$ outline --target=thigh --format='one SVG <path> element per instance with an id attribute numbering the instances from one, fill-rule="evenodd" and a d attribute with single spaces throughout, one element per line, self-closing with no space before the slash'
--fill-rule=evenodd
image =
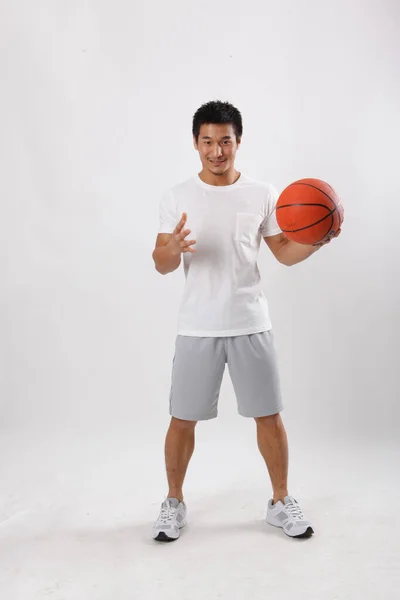
<path id="1" fill-rule="evenodd" d="M 183 420 L 205 420 L 215 418 L 218 413 L 218 401 L 226 360 L 225 342 L 223 338 L 182 336 L 178 335 L 176 339 L 173 363 L 170 399 L 170 415 Z"/>
<path id="2" fill-rule="evenodd" d="M 228 338 L 228 350 L 227 354 L 228 366 L 238 405 L 238 411 L 240 415 L 254 418 L 274 414 L 283 410 L 277 361 L 272 330 L 259 333 Z"/>

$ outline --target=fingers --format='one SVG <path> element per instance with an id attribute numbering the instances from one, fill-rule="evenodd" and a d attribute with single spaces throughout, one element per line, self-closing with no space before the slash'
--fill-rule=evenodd
<path id="1" fill-rule="evenodd" d="M 331 234 L 329 234 L 324 243 L 329 243 L 332 239 L 337 238 L 340 234 L 341 233 L 341 229 L 339 228 L 335 233 Z"/>
<path id="2" fill-rule="evenodd" d="M 181 232 L 187 220 L 187 213 L 183 212 L 185 213 L 182 213 L 182 216 L 180 220 L 175 229 L 174 233 L 176 234 Z"/>
<path id="3" fill-rule="evenodd" d="M 188 252 L 191 253 L 196 253 L 196 249 L 194 248 L 186 247 L 181 251 L 184 253 Z"/>
<path id="4" fill-rule="evenodd" d="M 335 233 L 331 234 L 328 235 L 325 239 L 320 242 L 313 244 L 313 246 L 321 247 L 322 246 L 329 244 L 332 239 L 337 237 L 339 236 L 341 232 L 341 228 L 339 228 Z"/>
<path id="5" fill-rule="evenodd" d="M 183 240 L 191 231 L 192 230 L 188 229 L 182 231 L 176 235 L 176 239 L 179 241 Z"/>
<path id="6" fill-rule="evenodd" d="M 185 240 L 186 236 L 192 231 L 189 229 L 183 230 L 187 220 L 187 213 L 183 212 L 181 219 L 177 225 L 174 231 L 175 238 L 181 249 L 181 252 L 188 252 L 195 253 L 196 249 L 189 247 L 197 242 L 195 240 Z"/>
<path id="7" fill-rule="evenodd" d="M 195 244 L 196 244 L 196 240 L 192 240 L 186 241 L 187 240 L 180 242 L 180 245 L 182 249 L 182 252 L 195 252 L 196 250 L 189 247 L 191 246 Z"/>

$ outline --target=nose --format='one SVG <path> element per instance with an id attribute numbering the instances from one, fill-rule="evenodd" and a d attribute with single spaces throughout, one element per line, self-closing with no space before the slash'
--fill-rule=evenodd
<path id="1" fill-rule="evenodd" d="M 215 144 L 212 150 L 212 156 L 216 158 L 220 157 L 223 155 L 222 148 L 219 144 Z"/>

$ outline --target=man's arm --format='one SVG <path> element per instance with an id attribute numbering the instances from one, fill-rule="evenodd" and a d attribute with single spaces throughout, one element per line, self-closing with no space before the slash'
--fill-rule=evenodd
<path id="1" fill-rule="evenodd" d="M 266 243 L 278 261 L 287 266 L 292 266 L 303 261 L 308 258 L 321 248 L 325 244 L 329 243 L 332 238 L 329 238 L 317 245 L 308 245 L 300 244 L 290 240 L 282 233 L 277 235 L 266 237 L 264 239 Z M 337 237 L 341 232 L 340 228 L 333 237 Z"/>
<path id="2" fill-rule="evenodd" d="M 153 252 L 153 259 L 155 263 L 155 267 L 158 272 L 162 274 L 167 274 L 177 269 L 181 262 L 181 254 L 186 252 L 195 253 L 195 249 L 190 247 L 197 242 L 194 240 L 187 240 L 185 239 L 191 230 L 184 229 L 187 219 L 187 214 L 183 213 L 181 219 L 172 233 L 159 233 L 156 240 L 156 247 Z"/>
<path id="3" fill-rule="evenodd" d="M 173 234 L 166 234 L 162 233 L 157 235 L 156 246 L 152 255 L 155 265 L 157 271 L 162 274 L 167 274 L 177 269 L 181 262 L 181 253 L 177 251 L 169 246 Z"/>

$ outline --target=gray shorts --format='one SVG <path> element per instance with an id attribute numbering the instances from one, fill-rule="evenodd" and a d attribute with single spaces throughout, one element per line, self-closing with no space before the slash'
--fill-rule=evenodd
<path id="1" fill-rule="evenodd" d="M 173 361 L 170 400 L 170 414 L 178 419 L 198 421 L 217 417 L 219 395 L 226 362 L 227 363 L 237 402 L 238 412 L 241 416 L 253 418 L 275 414 L 283 410 L 276 356 L 273 340 L 273 334 L 271 330 L 260 333 L 228 337 L 208 337 L 176 336 L 175 353 Z"/>

